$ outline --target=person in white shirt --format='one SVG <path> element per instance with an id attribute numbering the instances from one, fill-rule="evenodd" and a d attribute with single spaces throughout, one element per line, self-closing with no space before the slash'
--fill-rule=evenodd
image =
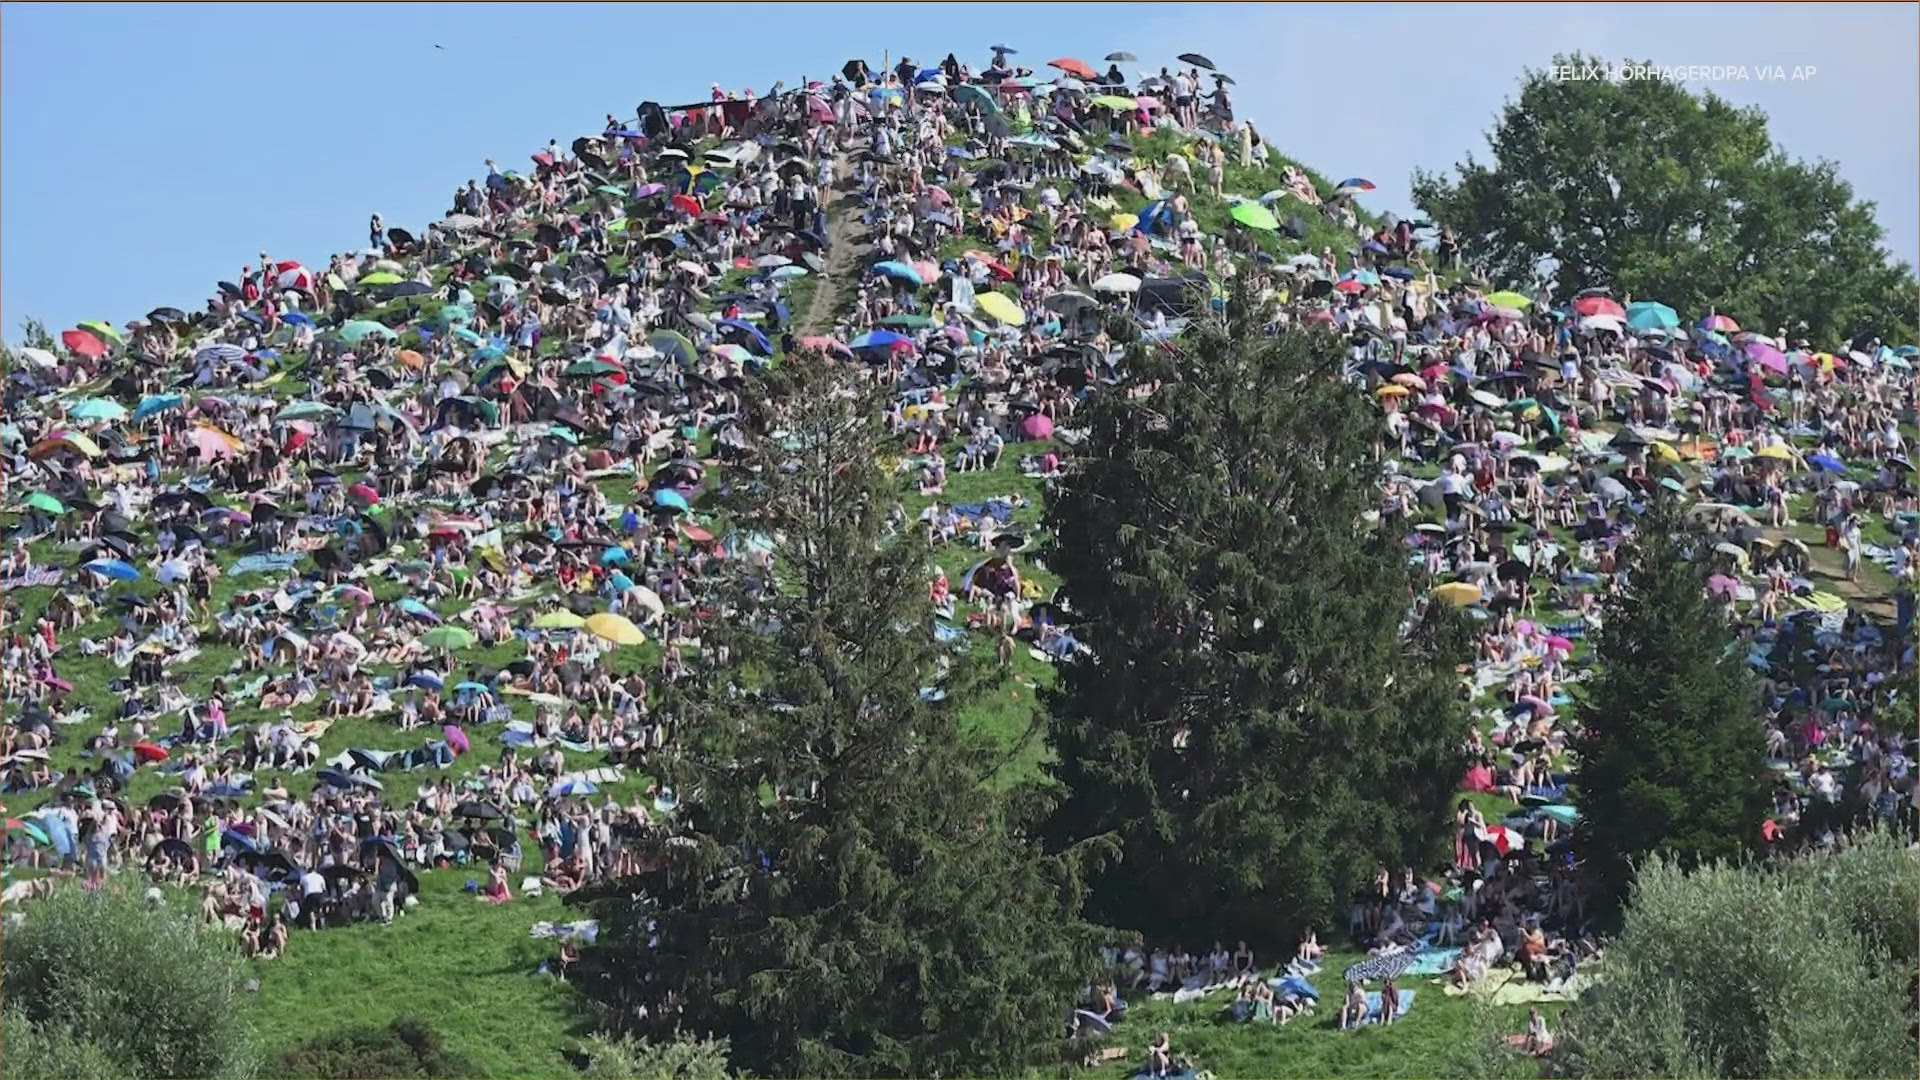
<path id="1" fill-rule="evenodd" d="M 309 929 L 316 929 L 320 912 L 321 898 L 325 891 L 325 879 L 314 869 L 308 869 L 301 877 L 302 896 L 301 909 L 307 918 Z"/>

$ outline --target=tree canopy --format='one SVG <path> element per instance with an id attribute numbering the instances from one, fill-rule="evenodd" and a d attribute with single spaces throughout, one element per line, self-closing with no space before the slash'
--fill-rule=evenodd
<path id="1" fill-rule="evenodd" d="M 1412 195 L 1420 211 L 1457 231 L 1464 254 L 1507 283 L 1532 280 L 1542 259 L 1554 259 L 1560 295 L 1597 286 L 1668 304 L 1694 318 L 1714 309 L 1767 334 L 1782 327 L 1827 349 L 1868 331 L 1910 338 L 1914 332 L 1916 283 L 1910 268 L 1889 258 L 1870 202 L 1857 201 L 1832 162 L 1795 161 L 1771 142 L 1764 113 L 1661 79 L 1557 79 L 1551 70 L 1529 70 L 1517 99 L 1507 104 L 1489 137 L 1491 165 L 1466 157 L 1453 177 L 1416 171 Z M 1607 61 L 1578 55 L 1554 57 L 1554 69 L 1603 67 Z"/>
<path id="2" fill-rule="evenodd" d="M 1341 372 L 1342 344 L 1324 332 L 1271 331 L 1267 312 L 1242 294 L 1173 343 L 1135 349 L 1121 387 L 1094 396 L 1075 416 L 1089 431 L 1079 471 L 1048 506 L 1046 524 L 1056 539 L 1046 554 L 1092 656 L 1063 665 L 1049 704 L 1057 761 L 1049 768 L 1067 793 L 1048 829 L 1062 849 L 1101 837 L 1118 845 L 1122 856 L 1094 872 L 1092 913 L 1099 921 L 1163 933 L 1238 935 L 1271 942 L 1323 921 L 1382 863 L 1422 865 L 1432 856 L 1461 768 L 1466 723 L 1453 666 L 1467 656 L 1458 616 L 1436 609 L 1414 626 L 1404 625 L 1416 588 L 1401 538 L 1365 524 L 1380 469 L 1371 449 L 1378 416 Z"/>
<path id="3" fill-rule="evenodd" d="M 974 655 L 935 643 L 927 602 L 929 554 L 916 530 L 888 534 L 897 480 L 880 466 L 883 409 L 845 370 L 818 360 L 784 365 L 768 399 L 783 403 L 742 468 L 729 469 L 724 513 L 732 530 L 771 551 L 763 566 L 733 561 L 723 595 L 743 613 L 744 629 L 714 632 L 733 661 L 685 689 L 676 705 L 687 750 L 670 774 L 686 800 L 686 825 L 645 845 L 654 869 L 589 901 L 608 931 L 600 991 L 625 1005 L 634 1034 L 667 1039 L 677 1030 L 729 1040 L 734 1066 L 757 1075 L 859 1076 L 1000 1075 L 1023 1072 L 1058 1041 L 1072 996 L 1091 973 L 1096 940 L 1076 915 L 1081 900 L 1069 867 L 1024 836 L 1025 798 L 1007 799 L 982 783 L 996 769 L 996 746 L 968 729 L 960 714 L 985 676 Z"/>
<path id="4" fill-rule="evenodd" d="M 1581 732 L 1572 745 L 1580 761 L 1571 788 L 1582 813 L 1580 828 L 1593 877 L 1613 902 L 1624 898 L 1634 865 L 1657 851 L 1685 867 L 1757 853 L 1769 786 L 1763 734 L 1754 714 L 1755 692 L 1745 658 L 1708 589 L 1709 563 L 1697 557 L 1708 542 L 1690 529 L 1679 501 L 1659 489 L 1624 550 L 1625 590 L 1607 599 L 1595 645 L 1597 674 L 1587 688 L 1580 711 Z"/>

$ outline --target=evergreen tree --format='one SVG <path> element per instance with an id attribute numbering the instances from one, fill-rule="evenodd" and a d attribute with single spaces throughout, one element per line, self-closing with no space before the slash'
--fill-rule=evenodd
<path id="1" fill-rule="evenodd" d="M 1461 619 L 1438 608 L 1407 625 L 1416 583 L 1401 538 L 1366 524 L 1380 470 L 1370 451 L 1379 414 L 1341 373 L 1342 343 L 1321 331 L 1272 331 L 1267 313 L 1243 295 L 1169 344 L 1134 350 L 1121 386 L 1093 398 L 1075 417 L 1090 429 L 1081 469 L 1049 505 L 1046 523 L 1056 539 L 1045 560 L 1058 575 L 1092 656 L 1063 666 L 1049 705 L 1057 761 L 1050 770 L 1068 792 L 1050 822 L 1051 839 L 1064 847 L 1101 837 L 1118 844 L 1122 857 L 1088 868 L 1096 920 L 1198 939 L 1236 935 L 1273 943 L 1329 918 L 1381 863 L 1424 865 L 1436 852 L 1447 805 L 1461 775 L 1466 724 L 1453 665 L 1468 659 Z"/>
<path id="2" fill-rule="evenodd" d="M 1582 702 L 1573 797 L 1582 810 L 1581 847 L 1604 905 L 1625 899 L 1634 867 L 1647 855 L 1661 851 L 1685 869 L 1716 859 L 1733 860 L 1757 850 L 1770 787 L 1763 734 L 1755 715 L 1755 692 L 1743 653 L 1707 587 L 1708 564 L 1697 557 L 1711 542 L 1690 528 L 1677 499 L 1656 488 L 1656 497 L 1624 548 L 1625 590 L 1607 601 L 1595 646 L 1598 672 Z"/>
<path id="3" fill-rule="evenodd" d="M 1081 895 L 1065 861 L 1050 858 L 1022 831 L 1030 800 L 994 794 L 982 783 L 997 767 L 996 749 L 964 724 L 961 712 L 988 675 L 986 665 L 934 642 L 926 589 L 929 554 L 915 529 L 889 534 L 898 481 L 876 463 L 884 447 L 880 402 L 826 361 L 799 359 L 783 367 L 766 400 L 783 404 L 742 470 L 729 470 L 724 512 L 743 551 L 771 549 L 767 560 L 728 560 L 723 588 L 737 628 L 711 634 L 731 652 L 729 664 L 708 668 L 676 704 L 687 750 L 672 771 L 686 804 L 685 824 L 644 847 L 653 869 L 587 900 L 607 930 L 599 992 L 618 1003 L 631 1033 L 663 1040 L 679 1032 L 729 1040 L 734 1067 L 755 1075 L 858 1076 L 1003 1075 L 1024 1071 L 1059 1039 L 1073 996 L 1090 976 L 1096 941 L 1077 916 Z"/>

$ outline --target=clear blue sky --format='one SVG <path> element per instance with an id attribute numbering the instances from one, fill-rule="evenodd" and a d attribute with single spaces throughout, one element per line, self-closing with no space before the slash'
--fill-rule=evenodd
<path id="1" fill-rule="evenodd" d="M 488 155 L 513 168 L 554 136 L 565 142 L 649 98 L 667 103 L 702 98 L 712 82 L 764 92 L 773 81 L 825 76 L 853 56 L 936 60 L 951 49 L 978 66 L 1001 41 L 1035 67 L 1060 54 L 1091 60 L 1125 49 L 1155 68 L 1183 50 L 1205 53 L 1239 81 L 1236 106 L 1283 150 L 1331 176 L 1365 175 L 1378 183 L 1374 207 L 1404 212 L 1413 167 L 1443 168 L 1485 148 L 1484 133 L 1526 66 L 1544 66 L 1556 50 L 1640 57 L 1664 64 L 1814 65 L 1813 80 L 1715 82 L 1716 93 L 1768 111 L 1775 140 L 1797 156 L 1833 158 L 1861 196 L 1877 201 L 1891 250 L 1910 262 L 1920 253 L 1920 111 L 1912 62 L 1920 15 L 1914 5 L 1646 5 L 834 4 L 614 5 L 562 4 L 8 4 L 0 5 L 0 325 L 9 341 L 29 313 L 57 330 L 87 317 L 122 323 L 162 304 L 193 308 L 260 252 L 315 261 L 362 244 L 370 211 L 406 227 L 436 218 Z"/>

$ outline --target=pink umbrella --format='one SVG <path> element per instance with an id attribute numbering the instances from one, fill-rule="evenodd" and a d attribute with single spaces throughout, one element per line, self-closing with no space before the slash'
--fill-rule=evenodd
<path id="1" fill-rule="evenodd" d="M 914 269 L 924 283 L 929 284 L 940 279 L 941 272 L 935 263 L 926 260 L 922 260 L 911 264 Z"/>
<path id="2" fill-rule="evenodd" d="M 1574 649 L 1573 641 L 1563 636 L 1556 635 L 1548 638 L 1546 644 L 1550 651 L 1556 651 L 1569 655 Z"/>
<path id="3" fill-rule="evenodd" d="M 1744 344 L 1744 350 L 1750 359 L 1764 368 L 1779 374 L 1787 373 L 1789 366 L 1785 355 L 1776 347 L 1757 341 L 1750 341 Z"/>
<path id="4" fill-rule="evenodd" d="M 443 725 L 443 732 L 447 741 L 457 754 L 462 754 L 470 751 L 470 743 L 468 738 L 460 727 L 453 725 Z"/>
<path id="5" fill-rule="evenodd" d="M 1160 107 L 1161 103 L 1157 97 L 1149 95 L 1135 95 L 1136 106 L 1142 110 L 1149 110 Z"/>
<path id="6" fill-rule="evenodd" d="M 830 122 L 834 117 L 833 110 L 825 100 L 817 96 L 809 96 L 807 102 L 810 118 L 817 122 Z"/>
<path id="7" fill-rule="evenodd" d="M 849 353 L 848 347 L 844 343 L 833 337 L 822 335 L 810 335 L 800 338 L 799 343 L 802 348 L 815 349 L 825 353 Z"/>
<path id="8" fill-rule="evenodd" d="M 347 585 L 339 590 L 338 595 L 349 598 L 363 606 L 370 603 L 374 600 L 373 594 L 367 590 L 358 586 Z"/>
<path id="9" fill-rule="evenodd" d="M 202 463 L 207 463 L 218 459 L 236 456 L 238 451 L 234 443 L 222 436 L 219 432 L 204 428 L 196 428 L 190 434 L 190 439 L 198 451 Z"/>
<path id="10" fill-rule="evenodd" d="M 1516 704 L 1526 706 L 1533 710 L 1537 716 L 1551 715 L 1552 709 L 1548 702 L 1534 695 L 1523 695 L 1517 699 Z"/>
<path id="11" fill-rule="evenodd" d="M 1715 574 L 1710 577 L 1707 584 L 1710 593 L 1731 601 L 1736 595 L 1739 585 L 1739 580 L 1723 574 Z"/>
<path id="12" fill-rule="evenodd" d="M 360 498 L 371 504 L 380 502 L 380 497 L 374 488 L 363 482 L 354 484 L 348 488 L 347 493 Z"/>
<path id="13" fill-rule="evenodd" d="M 950 194 L 944 187 L 930 186 L 927 190 L 931 202 L 937 206 L 949 206 L 953 202 Z"/>
<path id="14" fill-rule="evenodd" d="M 1044 414 L 1034 413 L 1021 421 L 1020 430 L 1025 439 L 1037 441 L 1051 438 L 1054 431 L 1054 425 L 1052 419 Z"/>

